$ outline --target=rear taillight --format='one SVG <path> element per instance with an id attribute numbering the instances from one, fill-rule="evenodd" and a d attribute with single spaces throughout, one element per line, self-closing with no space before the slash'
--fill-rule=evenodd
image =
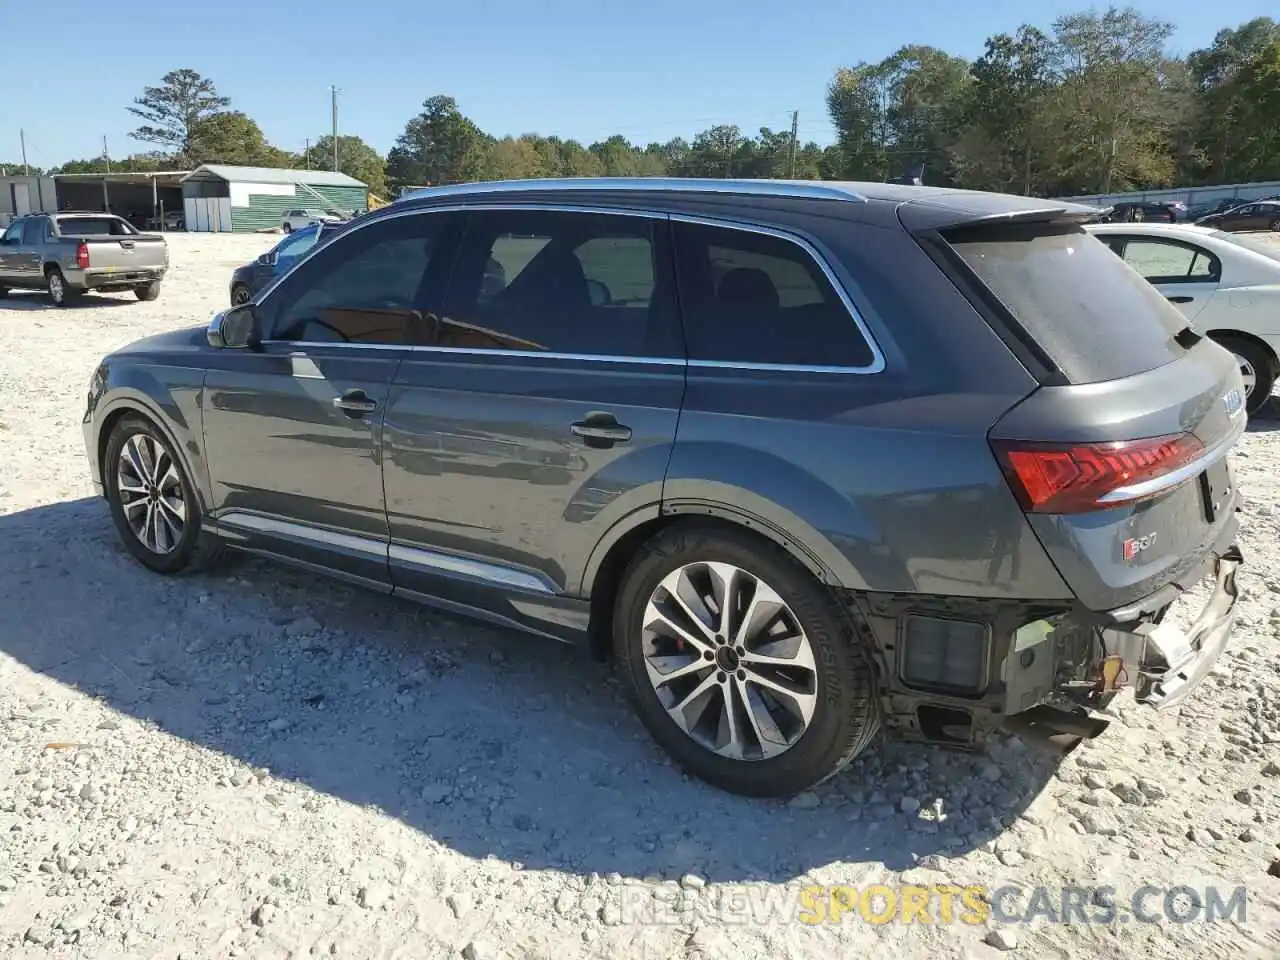
<path id="1" fill-rule="evenodd" d="M 1162 486 L 1150 493 L 1141 488 L 1147 482 L 1167 477 L 1204 453 L 1203 444 L 1192 435 L 1185 434 L 1121 442 L 1086 444 L 1064 444 L 993 439 L 992 446 L 1015 493 L 1025 510 L 1038 513 L 1065 514 L 1100 510 L 1138 501 L 1167 490 Z"/>
<path id="2" fill-rule="evenodd" d="M 84 269 L 88 268 L 90 264 L 89 249 L 86 243 L 80 242 L 76 250 L 76 261 L 78 269 Z"/>

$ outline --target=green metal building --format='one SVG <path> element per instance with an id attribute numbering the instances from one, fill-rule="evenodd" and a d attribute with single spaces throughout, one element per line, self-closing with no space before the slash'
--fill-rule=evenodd
<path id="1" fill-rule="evenodd" d="M 186 230 L 205 232 L 253 232 L 280 226 L 285 211 L 299 208 L 319 212 L 330 212 L 345 216 L 361 213 L 368 209 L 368 188 L 364 183 L 344 174 L 330 171 L 265 168 L 206 164 L 186 175 L 181 181 Z"/>

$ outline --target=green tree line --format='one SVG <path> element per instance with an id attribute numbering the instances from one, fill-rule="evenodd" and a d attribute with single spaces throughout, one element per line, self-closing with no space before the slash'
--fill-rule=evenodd
<path id="1" fill-rule="evenodd" d="M 1029 25 L 988 37 L 983 54 L 972 62 L 930 46 L 907 45 L 879 62 L 838 68 L 825 94 L 836 143 L 794 142 L 790 130 L 760 129 L 753 134 L 728 123 L 661 143 L 636 144 L 620 134 L 590 144 L 536 133 L 497 137 L 484 132 L 449 95 L 430 96 L 384 156 L 356 135 L 339 136 L 338 167 L 384 196 L 400 187 L 496 179 L 572 176 L 672 176 L 882 180 L 922 168 L 925 183 L 1041 195 L 1071 195 L 1154 187 L 1280 179 L 1280 23 L 1266 16 L 1220 31 L 1209 46 L 1179 57 L 1168 50 L 1173 25 L 1125 7 L 1063 15 L 1045 31 Z M 321 135 L 300 155 L 270 144 L 257 124 L 218 93 L 212 81 L 187 68 L 168 73 L 128 108 L 142 122 L 131 136 L 152 149 L 112 162 L 113 169 L 185 169 L 211 162 L 259 166 L 333 168 L 333 139 Z M 94 172 L 106 169 L 105 157 L 71 162 L 52 172 Z"/>

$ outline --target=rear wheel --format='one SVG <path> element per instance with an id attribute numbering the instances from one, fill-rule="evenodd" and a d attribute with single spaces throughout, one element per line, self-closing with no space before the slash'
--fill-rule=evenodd
<path id="1" fill-rule="evenodd" d="M 1246 412 L 1251 415 L 1259 411 L 1269 400 L 1275 383 L 1275 361 L 1265 349 L 1249 340 L 1237 338 L 1225 337 L 1218 342 L 1225 348 L 1231 351 L 1239 364 L 1245 391 Z"/>
<path id="2" fill-rule="evenodd" d="M 207 567 L 221 558 L 225 547 L 220 539 L 202 530 L 201 509 L 192 483 L 164 435 L 150 420 L 129 414 L 113 427 L 107 443 L 102 472 L 113 520 L 129 552 L 145 566 L 158 573 L 171 574 Z"/>
<path id="3" fill-rule="evenodd" d="M 643 547 L 624 575 L 615 610 L 615 648 L 630 683 L 637 712 L 651 735 L 688 772 L 722 789 L 751 796 L 789 796 L 829 778 L 866 747 L 880 726 L 873 674 L 852 621 L 827 589 L 779 547 L 754 536 L 728 528 L 690 525 L 664 532 Z"/>
<path id="4" fill-rule="evenodd" d="M 1280 232 L 1280 216 L 1271 221 L 1270 225 L 1270 229 L 1275 232 Z"/>
<path id="5" fill-rule="evenodd" d="M 159 298 L 161 287 L 161 283 L 156 281 L 138 286 L 133 290 L 140 301 L 153 301 Z"/>
<path id="6" fill-rule="evenodd" d="M 49 268 L 46 279 L 47 283 L 47 292 L 50 299 L 55 306 L 62 307 L 67 305 L 81 292 L 69 285 L 58 267 L 54 266 Z"/>

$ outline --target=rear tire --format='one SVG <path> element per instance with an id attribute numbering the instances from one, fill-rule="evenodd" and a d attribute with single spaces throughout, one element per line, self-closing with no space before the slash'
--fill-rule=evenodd
<path id="1" fill-rule="evenodd" d="M 134 287 L 134 291 L 139 301 L 153 301 L 159 298 L 161 287 L 160 280 Z"/>
<path id="2" fill-rule="evenodd" d="M 1270 230 L 1274 232 L 1280 232 L 1280 216 L 1271 221 L 1270 226 Z"/>
<path id="3" fill-rule="evenodd" d="M 58 307 L 65 307 L 75 299 L 82 291 L 72 287 L 67 283 L 59 267 L 53 266 L 48 269 L 46 277 L 46 284 L 48 296 L 53 304 Z"/>
<path id="4" fill-rule="evenodd" d="M 169 575 L 206 569 L 220 561 L 226 552 L 224 541 L 202 529 L 202 514 L 197 494 L 183 465 L 159 427 L 141 415 L 126 415 L 114 426 L 108 438 L 101 471 L 112 518 L 127 550 L 141 563 L 154 572 Z"/>
<path id="5" fill-rule="evenodd" d="M 1245 404 L 1247 415 L 1252 416 L 1262 409 L 1268 402 L 1275 384 L 1275 361 L 1265 349 L 1250 340 L 1230 337 L 1224 337 L 1218 341 L 1220 345 L 1232 352 L 1240 363 L 1242 376 L 1246 382 L 1246 393 Z"/>
<path id="6" fill-rule="evenodd" d="M 690 523 L 663 532 L 642 547 L 625 572 L 615 606 L 615 652 L 630 685 L 637 714 L 651 735 L 685 771 L 723 790 L 748 796 L 777 797 L 792 795 L 830 778 L 868 745 L 879 729 L 879 706 L 874 675 L 860 631 L 831 593 L 781 548 L 754 535 L 726 527 Z M 669 587 L 679 583 L 682 597 L 702 579 L 712 597 L 727 582 L 735 583 L 727 621 L 696 600 L 682 612 Z M 684 613 L 695 608 L 718 625 L 699 628 Z M 688 624 L 683 640 L 671 629 L 667 614 Z M 773 694 L 779 681 L 804 699 Z M 756 611 L 751 631 L 740 630 L 747 611 Z M 684 717 L 684 727 L 676 722 L 668 708 Z M 755 601 L 774 598 L 756 608 Z M 772 664 L 756 658 L 772 656 Z"/>

